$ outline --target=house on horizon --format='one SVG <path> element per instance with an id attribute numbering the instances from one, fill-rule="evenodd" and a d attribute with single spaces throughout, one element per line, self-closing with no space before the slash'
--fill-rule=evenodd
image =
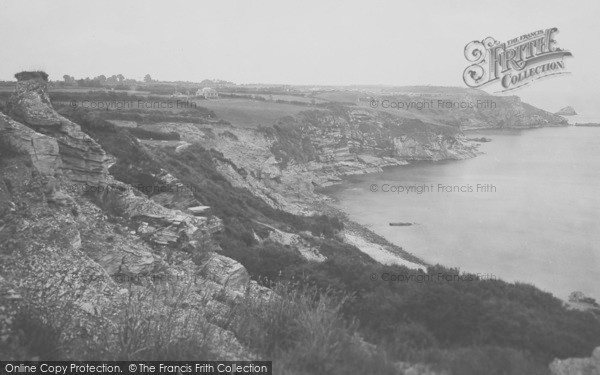
<path id="1" fill-rule="evenodd" d="M 218 99 L 218 93 L 215 89 L 208 87 L 204 87 L 206 88 L 199 89 L 197 90 L 196 95 L 197 96 L 202 96 L 206 99 Z"/>
<path id="2" fill-rule="evenodd" d="M 183 93 L 179 92 L 180 91 L 176 91 L 171 94 L 171 98 L 188 98 L 188 96 Z"/>

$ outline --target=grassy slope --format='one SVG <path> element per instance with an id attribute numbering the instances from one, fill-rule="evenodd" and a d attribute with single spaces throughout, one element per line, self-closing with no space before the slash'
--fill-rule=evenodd
<path id="1" fill-rule="evenodd" d="M 266 126 L 274 124 L 277 119 L 286 116 L 293 115 L 305 109 L 305 107 L 282 103 L 277 103 L 266 101 L 243 99 L 220 99 L 216 100 L 209 100 L 202 103 L 203 106 L 215 112 L 218 117 L 230 123 L 235 126 L 246 127 L 257 127 L 261 125 Z"/>

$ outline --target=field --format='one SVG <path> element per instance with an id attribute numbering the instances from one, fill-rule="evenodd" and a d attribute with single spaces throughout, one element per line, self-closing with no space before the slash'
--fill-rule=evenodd
<path id="1" fill-rule="evenodd" d="M 315 95 L 315 97 L 321 99 L 325 101 L 337 102 L 352 103 L 357 103 L 358 99 L 365 96 L 365 94 L 360 92 L 352 91 L 330 91 L 326 92 L 323 92 Z"/>
<path id="2" fill-rule="evenodd" d="M 270 101 L 290 102 L 286 104 L 298 104 L 293 102 L 299 102 L 309 104 L 318 104 L 328 102 L 328 100 L 326 100 L 311 96 L 296 95 L 280 94 L 272 94 L 250 93 L 245 93 L 227 92 L 225 91 L 220 94 L 225 94 L 222 96 L 231 95 L 239 95 L 250 96 Z"/>
<path id="3" fill-rule="evenodd" d="M 72 102 L 87 109 L 100 114 L 102 118 L 113 121 L 125 121 L 124 125 L 130 127 L 135 125 L 131 121 L 141 124 L 139 120 L 143 118 L 145 122 L 199 122 L 203 123 L 221 120 L 229 123 L 234 126 L 253 128 L 260 126 L 269 126 L 275 124 L 281 117 L 292 116 L 302 111 L 310 109 L 311 98 L 291 95 L 272 95 L 273 100 L 256 100 L 245 98 L 223 98 L 215 100 L 207 100 L 191 97 L 187 106 L 185 98 L 174 98 L 163 95 L 150 95 L 145 91 L 113 91 L 84 88 L 70 87 L 68 88 L 50 88 L 49 93 L 54 106 L 59 109 L 71 106 Z M 15 85 L 10 83 L 0 85 L 0 104 L 5 102 L 15 89 Z M 114 100 L 129 103 L 127 107 L 122 108 L 106 107 Z M 278 102 L 274 100 L 302 102 L 306 105 Z M 105 105 L 101 108 L 92 107 L 92 103 Z M 268 95 L 257 95 L 266 99 L 270 99 Z M 316 99 L 314 103 L 320 103 L 324 101 Z M 187 118 L 175 118 L 174 116 L 184 116 Z M 196 121 L 190 121 L 193 117 Z M 138 99 L 142 102 L 140 106 Z"/>
<path id="4" fill-rule="evenodd" d="M 235 126 L 242 127 L 256 127 L 262 125 L 266 126 L 274 124 L 277 120 L 283 117 L 293 115 L 302 111 L 307 110 L 307 107 L 303 106 L 265 101 L 257 101 L 246 99 L 219 99 L 217 100 L 208 100 L 202 102 L 202 106 L 213 111 L 219 119 L 225 120 Z"/>

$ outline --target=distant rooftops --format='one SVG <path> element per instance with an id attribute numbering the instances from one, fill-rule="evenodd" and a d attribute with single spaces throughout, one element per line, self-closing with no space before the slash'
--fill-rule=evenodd
<path id="1" fill-rule="evenodd" d="M 218 92 L 213 88 L 207 87 L 197 90 L 196 95 L 197 96 L 203 96 L 207 99 L 214 99 L 218 98 Z"/>

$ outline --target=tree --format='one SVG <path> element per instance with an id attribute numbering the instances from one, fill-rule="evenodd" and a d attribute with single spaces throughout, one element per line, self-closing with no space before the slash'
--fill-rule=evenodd
<path id="1" fill-rule="evenodd" d="M 145 82 L 149 83 L 152 82 L 152 79 L 150 75 L 151 74 L 147 74 L 146 76 L 145 74 L 144 81 Z"/>
<path id="2" fill-rule="evenodd" d="M 125 79 L 125 77 L 121 74 L 119 74 L 115 77 L 118 79 L 119 83 L 123 82 Z"/>
<path id="3" fill-rule="evenodd" d="M 63 78 L 66 85 L 71 85 L 75 83 L 75 78 L 69 75 L 64 75 Z"/>

